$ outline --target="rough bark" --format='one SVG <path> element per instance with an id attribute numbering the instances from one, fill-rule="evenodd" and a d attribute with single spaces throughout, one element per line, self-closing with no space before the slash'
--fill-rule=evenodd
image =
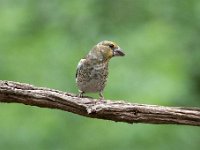
<path id="1" fill-rule="evenodd" d="M 100 119 L 116 121 L 116 122 L 139 123 L 162 124 L 176 124 L 189 125 L 200 126 L 200 108 L 171 107 L 160 106 L 154 105 L 138 104 L 121 101 L 116 101 L 106 100 L 100 101 L 96 99 L 86 98 L 80 98 L 73 94 L 60 91 L 52 89 L 40 87 L 36 87 L 32 85 L 10 81 L 0 81 L 0 102 L 11 103 L 21 103 L 27 105 L 49 108 L 58 109 L 74 113 L 80 115 L 92 118 L 96 118 Z"/>

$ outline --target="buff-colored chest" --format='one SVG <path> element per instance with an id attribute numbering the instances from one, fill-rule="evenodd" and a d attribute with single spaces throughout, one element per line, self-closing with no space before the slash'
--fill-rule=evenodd
<path id="1" fill-rule="evenodd" d="M 101 63 L 97 64 L 82 64 L 78 70 L 77 77 L 76 79 L 77 85 L 81 91 L 86 92 L 98 92 L 103 91 L 104 88 L 107 80 L 108 72 L 108 63 Z"/>

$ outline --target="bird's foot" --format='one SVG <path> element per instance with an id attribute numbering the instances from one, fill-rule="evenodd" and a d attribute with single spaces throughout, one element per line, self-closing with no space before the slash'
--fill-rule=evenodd
<path id="1" fill-rule="evenodd" d="M 79 91 L 80 93 L 78 95 L 79 98 L 83 98 L 83 97 L 84 92 L 83 91 Z"/>
<path id="2" fill-rule="evenodd" d="M 80 91 L 78 92 L 80 92 L 77 96 L 77 97 L 82 98 L 88 98 L 92 99 L 94 98 L 90 96 L 86 96 L 82 95 L 86 92 Z"/>
<path id="3" fill-rule="evenodd" d="M 106 103 L 106 100 L 105 100 L 102 92 L 99 92 L 99 102 L 104 103 Z"/>
<path id="4" fill-rule="evenodd" d="M 99 92 L 99 98 L 100 100 L 104 99 L 103 92 L 101 92 L 103 91 Z"/>
<path id="5" fill-rule="evenodd" d="M 104 99 L 104 97 L 102 92 L 103 91 L 99 92 L 99 99 L 100 101 Z"/>

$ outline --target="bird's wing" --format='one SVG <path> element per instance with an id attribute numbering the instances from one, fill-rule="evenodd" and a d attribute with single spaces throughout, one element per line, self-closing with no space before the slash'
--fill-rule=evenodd
<path id="1" fill-rule="evenodd" d="M 83 65 L 85 60 L 87 59 L 84 58 L 80 60 L 77 66 L 76 72 L 76 76 L 75 76 L 77 79 L 78 73 L 80 69 Z"/>

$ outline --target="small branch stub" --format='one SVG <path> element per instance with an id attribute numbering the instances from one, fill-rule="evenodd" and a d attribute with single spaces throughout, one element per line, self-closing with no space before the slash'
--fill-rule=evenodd
<path id="1" fill-rule="evenodd" d="M 161 124 L 178 124 L 187 125 L 200 126 L 200 109 L 198 108 L 172 107 L 169 107 L 153 105 L 139 104 L 129 103 L 122 101 L 118 101 L 104 100 L 100 101 L 95 99 L 87 98 L 80 98 L 73 94 L 47 88 L 38 87 L 28 84 L 10 81 L 4 81 L 0 80 L 0 102 L 9 103 L 19 103 L 27 105 L 34 106 L 49 108 L 58 109 L 70 112 L 87 117 L 107 120 L 111 120 L 117 122 L 138 123 Z"/>

